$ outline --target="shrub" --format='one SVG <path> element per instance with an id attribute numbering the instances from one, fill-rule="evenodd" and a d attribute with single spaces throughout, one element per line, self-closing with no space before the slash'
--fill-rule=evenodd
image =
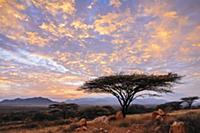
<path id="1" fill-rule="evenodd" d="M 23 127 L 28 128 L 35 128 L 39 127 L 39 125 L 35 123 L 28 123 Z"/>
<path id="2" fill-rule="evenodd" d="M 186 125 L 186 127 L 189 133 L 199 133 L 200 125 L 200 113 L 193 113 L 192 112 L 185 114 L 185 115 L 178 118 L 179 121 L 183 121 Z"/>
<path id="3" fill-rule="evenodd" d="M 106 108 L 98 106 L 91 106 L 93 107 L 88 107 L 84 109 L 80 110 L 79 115 L 79 117 L 83 118 L 83 117 L 87 119 L 93 119 L 99 116 L 105 115 L 109 115 L 113 113 L 110 108 L 109 110 L 106 106 Z"/>
<path id="4" fill-rule="evenodd" d="M 170 102 L 158 105 L 156 108 L 156 110 L 161 109 L 165 110 L 163 111 L 171 112 L 172 111 L 181 109 L 182 106 L 181 105 L 182 102 L 176 101 L 174 102 Z"/>
<path id="5" fill-rule="evenodd" d="M 52 121 L 58 119 L 52 115 L 44 113 L 38 112 L 39 113 L 35 113 L 32 117 L 32 120 L 35 121 Z"/>
<path id="6" fill-rule="evenodd" d="M 49 106 L 49 113 L 52 113 L 53 114 L 62 116 L 63 119 L 70 118 L 70 117 L 73 118 L 77 116 L 77 112 L 79 107 L 80 106 L 74 103 L 61 103 L 59 104 L 53 104 Z"/>
<path id="7" fill-rule="evenodd" d="M 61 120 L 56 120 L 55 122 L 57 125 L 61 125 L 68 124 L 72 123 L 72 121 L 67 119 L 63 120 L 62 118 Z"/>
<path id="8" fill-rule="evenodd" d="M 3 122 L 18 121 L 24 121 L 25 120 L 30 116 L 26 113 L 20 112 L 22 113 L 12 113 L 4 114 L 0 116 L 0 121 Z"/>
<path id="9" fill-rule="evenodd" d="M 131 105 L 128 109 L 128 114 L 135 114 L 146 113 L 154 111 L 154 110 L 153 106 L 152 108 L 148 108 L 143 105 L 135 104 Z"/>
<path id="10" fill-rule="evenodd" d="M 110 113 L 111 114 L 117 113 L 116 112 L 116 111 L 112 106 L 106 105 L 107 106 L 103 106 L 101 107 L 107 109 Z"/>
<path id="11" fill-rule="evenodd" d="M 144 131 L 144 133 L 169 133 L 170 125 L 169 123 L 154 121 L 152 121 L 148 123 L 144 126 L 146 127 Z"/>

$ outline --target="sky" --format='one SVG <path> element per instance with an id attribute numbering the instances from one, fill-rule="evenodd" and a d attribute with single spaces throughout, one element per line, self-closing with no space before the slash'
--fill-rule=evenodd
<path id="1" fill-rule="evenodd" d="M 94 94 L 87 94 L 76 90 L 86 81 L 101 76 L 114 74 L 119 72 L 130 73 L 138 72 L 159 74 L 163 73 L 172 72 L 185 76 L 182 80 L 183 84 L 175 86 L 174 93 L 163 97 L 167 99 L 179 98 L 185 96 L 200 95 L 200 0 L 0 0 L 0 100 L 8 98 L 41 96 L 59 100 L 70 98 L 75 98 L 93 96 L 98 96 Z"/>

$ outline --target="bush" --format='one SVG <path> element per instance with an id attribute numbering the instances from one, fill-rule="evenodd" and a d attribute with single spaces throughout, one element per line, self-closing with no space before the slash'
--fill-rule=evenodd
<path id="1" fill-rule="evenodd" d="M 3 122 L 18 121 L 24 121 L 25 120 L 30 116 L 26 113 L 20 112 L 22 113 L 14 113 L 4 114 L 0 116 L 0 121 Z"/>
<path id="2" fill-rule="evenodd" d="M 169 133 L 170 125 L 169 123 L 154 121 L 152 121 L 148 123 L 144 126 L 146 127 L 144 131 L 144 133 Z"/>
<path id="3" fill-rule="evenodd" d="M 88 107 L 84 109 L 80 110 L 79 115 L 80 118 L 93 119 L 99 116 L 108 115 L 109 115 L 113 114 L 113 110 L 109 107 L 109 110 L 108 107 L 104 108 L 106 107 L 95 106 L 91 106 L 93 107 Z"/>
<path id="4" fill-rule="evenodd" d="M 152 108 L 148 108 L 143 105 L 135 104 L 131 105 L 128 109 L 128 112 L 126 113 L 131 114 L 137 114 L 146 113 L 154 111 L 154 110 L 153 106 Z"/>
<path id="5" fill-rule="evenodd" d="M 61 103 L 59 104 L 53 104 L 48 107 L 49 109 L 49 113 L 53 114 L 54 115 L 60 116 L 64 119 L 69 118 L 73 118 L 77 116 L 77 112 L 79 107 L 80 106 L 74 103 Z"/>
<path id="6" fill-rule="evenodd" d="M 25 126 L 25 128 L 35 128 L 39 127 L 39 125 L 35 123 L 27 123 Z"/>
<path id="7" fill-rule="evenodd" d="M 32 117 L 32 120 L 35 121 L 52 121 L 58 119 L 52 115 L 44 113 L 38 112 L 39 113 L 35 113 Z"/>
<path id="8" fill-rule="evenodd" d="M 193 113 L 192 112 L 185 114 L 185 115 L 178 118 L 178 121 L 182 121 L 186 124 L 187 130 L 189 133 L 199 133 L 200 127 L 200 113 Z"/>
<path id="9" fill-rule="evenodd" d="M 67 119 L 63 120 L 62 118 L 61 120 L 57 120 L 54 122 L 58 125 L 63 125 L 72 123 L 72 121 Z"/>
<path id="10" fill-rule="evenodd" d="M 101 107 L 107 109 L 110 113 L 111 114 L 115 114 L 116 112 L 116 111 L 112 106 L 106 105 L 107 106 L 103 106 Z"/>
<path id="11" fill-rule="evenodd" d="M 176 101 L 174 102 L 170 102 L 158 105 L 156 108 L 156 110 L 161 109 L 165 111 L 169 112 L 181 109 L 182 108 L 181 103 L 183 102 Z"/>

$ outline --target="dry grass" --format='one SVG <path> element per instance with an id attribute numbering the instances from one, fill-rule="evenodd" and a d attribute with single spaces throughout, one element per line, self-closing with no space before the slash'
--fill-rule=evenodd
<path id="1" fill-rule="evenodd" d="M 187 120 L 191 117 L 190 121 L 189 122 L 196 120 L 198 122 L 200 118 L 200 109 L 194 109 L 192 110 L 183 110 L 177 111 L 170 113 L 168 119 L 163 123 L 155 123 L 155 121 L 152 121 L 151 117 L 151 113 L 141 114 L 132 115 L 128 115 L 126 119 L 110 122 L 109 124 L 99 123 L 92 123 L 88 122 L 87 130 L 85 131 L 78 131 L 78 133 L 104 133 L 102 132 L 107 131 L 110 133 L 125 133 L 130 130 L 131 132 L 138 133 L 149 133 L 155 130 L 155 128 L 160 128 L 157 133 L 161 131 L 164 133 L 168 131 L 169 126 L 173 121 L 178 120 Z M 70 127 L 70 124 L 66 124 L 62 125 L 44 127 L 34 127 L 30 129 L 16 129 L 4 131 L 0 131 L 2 133 L 63 133 L 76 132 L 77 127 L 73 127 L 73 123 Z M 193 133 L 197 133 L 195 132 L 190 132 Z"/>

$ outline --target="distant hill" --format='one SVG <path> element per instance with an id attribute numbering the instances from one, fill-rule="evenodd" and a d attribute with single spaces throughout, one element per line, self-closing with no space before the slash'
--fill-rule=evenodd
<path id="1" fill-rule="evenodd" d="M 53 101 L 47 98 L 39 97 L 35 97 L 31 98 L 27 98 L 23 99 L 21 98 L 11 99 L 7 99 L 0 102 L 0 105 L 9 106 L 49 106 L 47 105 L 58 103 L 58 102 Z"/>
<path id="2" fill-rule="evenodd" d="M 75 103 L 81 105 L 117 105 L 119 104 L 116 98 L 114 97 L 106 97 L 102 98 L 82 98 L 72 99 L 68 99 L 64 102 L 69 103 Z M 142 99 L 137 99 L 133 101 L 133 104 L 151 105 L 156 105 L 166 103 L 167 101 L 162 99 L 150 98 L 146 98 Z"/>

